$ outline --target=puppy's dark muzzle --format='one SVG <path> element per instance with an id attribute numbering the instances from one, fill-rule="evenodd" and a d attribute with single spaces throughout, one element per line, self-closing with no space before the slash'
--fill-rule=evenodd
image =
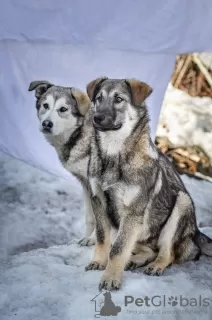
<path id="1" fill-rule="evenodd" d="M 96 129 L 100 131 L 118 130 L 121 126 L 122 125 L 114 125 L 112 117 L 110 115 L 99 113 L 95 113 L 93 116 L 93 124 Z"/>
<path id="2" fill-rule="evenodd" d="M 48 120 L 46 120 L 42 122 L 42 124 L 43 132 L 50 133 L 51 133 L 51 131 L 53 127 L 53 122 Z"/>

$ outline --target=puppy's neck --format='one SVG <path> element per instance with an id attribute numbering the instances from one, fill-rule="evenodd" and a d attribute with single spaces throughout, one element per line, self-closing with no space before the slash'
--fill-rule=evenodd
<path id="1" fill-rule="evenodd" d="M 76 132 L 78 128 L 82 127 L 83 126 L 82 124 L 78 126 L 74 126 L 73 128 L 69 129 L 58 135 L 54 136 L 47 134 L 46 133 L 45 137 L 50 144 L 58 151 L 66 144 L 72 135 Z"/>
<path id="2" fill-rule="evenodd" d="M 125 143 L 127 139 L 131 134 L 135 125 L 136 125 L 137 119 L 129 121 L 125 121 L 120 129 L 118 130 L 102 132 L 98 132 L 101 148 L 104 154 L 108 156 L 115 156 L 119 154 L 123 149 Z"/>
<path id="3" fill-rule="evenodd" d="M 147 113 L 145 117 L 140 119 L 140 120 L 135 127 L 130 138 L 129 139 L 126 144 L 125 153 L 129 155 L 128 159 L 132 159 L 133 158 L 137 159 L 139 156 L 140 165 L 142 165 L 143 161 L 145 162 L 151 159 L 155 161 L 158 157 L 158 153 L 157 149 L 151 139 L 150 135 L 149 120 L 148 115 Z"/>
<path id="4" fill-rule="evenodd" d="M 148 115 L 147 111 L 144 115 L 133 120 L 127 119 L 121 129 L 114 131 L 99 132 L 99 142 L 104 155 L 115 157 L 119 155 L 120 153 L 126 156 L 127 154 L 131 155 L 130 157 L 131 159 L 133 155 L 137 156 L 139 153 L 139 156 L 148 157 L 156 160 L 158 156 L 156 148 L 151 140 L 150 136 L 149 121 Z"/>

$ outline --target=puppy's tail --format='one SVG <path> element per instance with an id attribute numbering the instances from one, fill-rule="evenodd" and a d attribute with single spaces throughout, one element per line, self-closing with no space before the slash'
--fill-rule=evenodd
<path id="1" fill-rule="evenodd" d="M 202 254 L 212 257 L 212 239 L 207 236 L 198 230 L 195 236 L 194 241 L 196 244 L 200 249 Z"/>

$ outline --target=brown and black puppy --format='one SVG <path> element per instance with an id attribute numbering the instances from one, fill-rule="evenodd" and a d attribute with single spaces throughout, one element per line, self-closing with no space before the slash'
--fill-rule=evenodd
<path id="1" fill-rule="evenodd" d="M 90 153 L 91 136 L 93 129 L 90 108 L 91 103 L 86 93 L 85 93 L 78 89 L 74 88 L 57 86 L 47 81 L 35 81 L 30 83 L 28 91 L 35 91 L 37 114 L 40 124 L 40 130 L 44 135 L 47 140 L 56 150 L 62 164 L 66 169 L 78 178 L 82 185 L 84 190 L 86 226 L 85 238 L 80 240 L 80 245 L 93 245 L 95 242 L 95 222 L 90 201 L 90 194 L 88 186 L 88 179 L 87 174 L 89 157 Z"/>
<path id="2" fill-rule="evenodd" d="M 201 253 L 212 256 L 212 240 L 200 232 L 197 227 L 194 206 L 192 200 L 183 183 L 168 158 L 157 149 L 151 140 L 149 130 L 149 121 L 148 112 L 144 100 L 151 94 L 152 90 L 147 84 L 136 80 L 98 78 L 87 85 L 87 92 L 92 102 L 93 122 L 95 133 L 92 140 L 91 151 L 91 156 L 89 164 L 89 178 L 92 191 L 92 203 L 96 220 L 96 231 L 97 241 L 93 261 L 87 266 L 86 270 L 106 269 L 100 282 L 99 288 L 108 290 L 119 289 L 124 268 L 133 269 L 147 264 L 145 273 L 151 275 L 160 275 L 172 262 L 181 262 L 198 258 Z M 109 233 L 111 227 L 117 228 L 118 232 L 114 243 L 111 249 Z M 132 257 L 131 253 L 137 243 L 140 247 L 140 252 Z"/>

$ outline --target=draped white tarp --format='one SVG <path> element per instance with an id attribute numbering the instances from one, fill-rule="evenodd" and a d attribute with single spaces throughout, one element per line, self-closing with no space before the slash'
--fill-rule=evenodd
<path id="1" fill-rule="evenodd" d="M 34 95 L 26 91 L 31 80 L 46 79 L 61 85 L 75 86 L 84 89 L 87 83 L 96 77 L 103 75 L 116 78 L 127 77 L 134 77 L 147 82 L 153 87 L 154 91 L 148 102 L 151 118 L 151 128 L 153 137 L 155 132 L 161 105 L 165 90 L 173 69 L 176 53 L 196 51 L 212 51 L 212 0 L 110 0 L 104 1 L 92 0 L 0 0 L 0 150 L 45 170 L 64 177 L 69 176 L 61 166 L 54 150 L 44 139 L 38 128 L 38 122 L 36 116 Z"/>

